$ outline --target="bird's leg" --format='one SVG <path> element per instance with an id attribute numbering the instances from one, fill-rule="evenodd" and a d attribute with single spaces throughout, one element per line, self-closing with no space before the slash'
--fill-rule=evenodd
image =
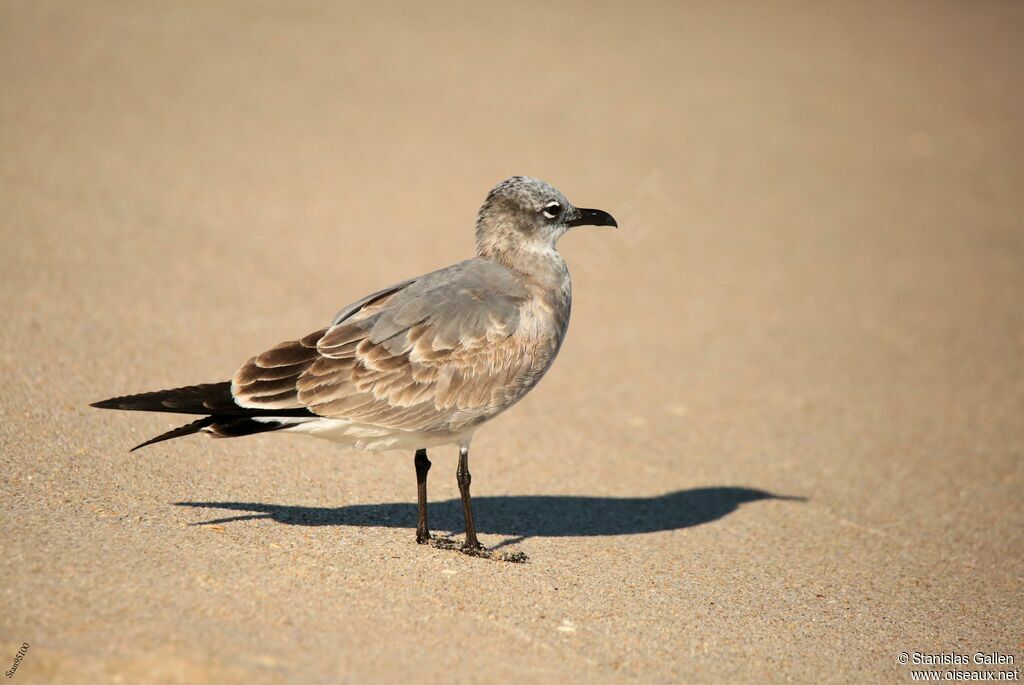
<path id="1" fill-rule="evenodd" d="M 462 549 L 469 551 L 481 550 L 481 546 L 477 538 L 473 517 L 470 491 L 471 475 L 468 468 L 468 446 L 460 446 L 460 453 L 457 471 L 457 480 L 463 504 L 465 523 L 465 541 Z"/>
<path id="2" fill-rule="evenodd" d="M 416 535 L 417 544 L 424 544 L 431 540 L 427 520 L 427 474 L 431 466 L 426 450 L 422 448 L 416 451 L 414 462 L 416 470 L 418 498 L 418 521 Z"/>

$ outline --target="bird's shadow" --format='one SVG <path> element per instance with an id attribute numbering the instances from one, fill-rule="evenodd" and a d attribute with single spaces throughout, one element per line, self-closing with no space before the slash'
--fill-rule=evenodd
<path id="1" fill-rule="evenodd" d="M 473 498 L 477 532 L 517 537 L 517 541 L 527 537 L 602 536 L 637 534 L 688 528 L 717 520 L 733 512 L 743 503 L 761 500 L 806 501 L 801 497 L 779 496 L 756 489 L 720 486 L 682 490 L 647 498 L 629 498 L 547 495 L 497 496 Z M 244 513 L 198 522 L 192 525 L 218 524 L 255 519 L 270 519 L 285 524 L 311 526 L 358 526 L 416 528 L 417 505 L 413 503 L 357 504 L 333 508 L 279 505 L 260 503 L 182 501 L 177 506 L 224 510 Z M 431 528 L 456 531 L 463 529 L 461 500 L 452 499 L 429 504 Z"/>

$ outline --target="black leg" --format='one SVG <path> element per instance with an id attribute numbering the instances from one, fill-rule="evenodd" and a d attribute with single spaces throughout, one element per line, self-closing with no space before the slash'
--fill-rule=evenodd
<path id="1" fill-rule="evenodd" d="M 472 551 L 480 550 L 481 546 L 477 538 L 473 517 L 470 491 L 471 475 L 468 468 L 468 447 L 460 447 L 460 454 L 457 472 L 457 479 L 463 504 L 465 523 L 465 540 L 463 548 Z"/>
<path id="2" fill-rule="evenodd" d="M 427 520 L 427 474 L 431 466 L 425 449 L 420 449 L 416 451 L 414 462 L 416 470 L 418 497 L 418 522 L 416 536 L 417 544 L 426 544 L 430 538 Z"/>

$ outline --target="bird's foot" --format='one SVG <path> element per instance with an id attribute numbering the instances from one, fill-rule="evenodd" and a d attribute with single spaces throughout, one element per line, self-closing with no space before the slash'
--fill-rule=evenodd
<path id="1" fill-rule="evenodd" d="M 432 538 L 430 532 L 426 529 L 417 529 L 416 538 L 417 544 L 428 544 Z"/>
<path id="2" fill-rule="evenodd" d="M 476 557 L 481 557 L 492 558 L 490 552 L 477 542 L 474 544 L 464 542 L 459 548 L 460 552 L 466 555 Z"/>
<path id="3" fill-rule="evenodd" d="M 524 552 L 500 552 L 485 548 L 477 542 L 476 547 L 462 543 L 458 540 L 444 535 L 430 537 L 429 544 L 433 547 L 446 550 L 453 550 L 472 557 L 512 563 L 526 563 L 529 559 Z"/>

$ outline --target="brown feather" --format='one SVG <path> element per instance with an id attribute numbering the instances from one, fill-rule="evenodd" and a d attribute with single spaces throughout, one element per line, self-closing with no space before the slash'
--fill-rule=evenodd
<path id="1" fill-rule="evenodd" d="M 557 331 L 537 336 L 537 310 L 524 282 L 504 266 L 479 260 L 471 260 L 387 291 L 363 305 L 342 310 L 345 315 L 337 325 L 294 342 L 282 343 L 253 359 L 236 372 L 232 388 L 236 400 L 245 407 L 306 407 L 317 415 L 396 429 L 427 431 L 458 430 L 496 414 L 523 395 L 543 374 L 561 339 Z"/>

